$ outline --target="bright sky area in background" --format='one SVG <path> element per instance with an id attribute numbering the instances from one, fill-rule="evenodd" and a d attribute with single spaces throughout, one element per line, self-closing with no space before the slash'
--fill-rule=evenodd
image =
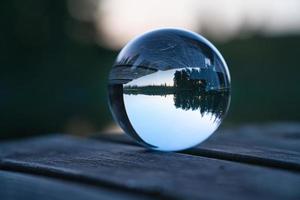
<path id="1" fill-rule="evenodd" d="M 105 43 L 106 46 L 114 49 L 119 49 L 131 39 L 137 35 L 154 28 L 165 27 L 180 27 L 201 33 L 210 38 L 221 41 L 227 40 L 237 36 L 258 32 L 267 35 L 291 34 L 300 32 L 300 0 L 200 0 L 105 0 L 68 0 L 70 15 L 82 21 L 92 20 L 95 24 L 98 31 L 98 35 L 102 38 L 101 43 Z"/>

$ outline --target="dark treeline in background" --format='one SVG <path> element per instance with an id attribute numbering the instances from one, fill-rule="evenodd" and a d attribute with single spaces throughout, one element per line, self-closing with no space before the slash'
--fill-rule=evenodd
<path id="1" fill-rule="evenodd" d="M 174 106 L 178 109 L 189 110 L 199 110 L 202 116 L 206 114 L 211 114 L 213 115 L 215 119 L 219 119 L 223 116 L 226 111 L 229 102 L 228 95 L 230 95 L 226 92 L 221 92 L 203 93 L 199 95 L 194 94 L 186 91 L 182 91 L 177 93 L 175 93 L 173 98 L 174 102 Z"/>
<path id="2" fill-rule="evenodd" d="M 109 71 L 117 54 L 117 51 L 108 50 L 88 40 L 94 37 L 93 26 L 88 23 L 80 22 L 70 17 L 67 10 L 65 1 L 59 0 L 30 0 L 26 1 L 4 0 L 0 2 L 0 64 L 1 68 L 0 81 L 0 139 L 18 137 L 55 132 L 69 132 L 81 134 L 101 130 L 112 122 L 106 99 L 106 84 Z M 238 38 L 222 43 L 213 42 L 223 55 L 230 69 L 232 80 L 232 99 L 229 114 L 224 124 L 277 121 L 300 121 L 300 114 L 299 73 L 300 35 L 290 35 L 271 37 L 263 37 L 258 34 L 247 38 Z M 74 33 L 80 31 L 84 37 L 81 41 Z"/>

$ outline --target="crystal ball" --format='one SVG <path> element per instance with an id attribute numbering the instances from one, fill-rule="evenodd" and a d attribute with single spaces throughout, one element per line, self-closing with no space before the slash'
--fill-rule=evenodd
<path id="1" fill-rule="evenodd" d="M 223 58 L 217 49 L 206 39 L 198 34 L 187 30 L 170 28 L 164 28 L 147 32 L 131 40 L 120 52 L 109 74 L 108 87 L 109 103 L 111 111 L 115 120 L 123 130 L 137 142 L 149 148 L 162 151 L 178 151 L 193 147 L 207 139 L 220 125 L 228 109 L 230 100 L 230 77 L 228 68 Z"/>

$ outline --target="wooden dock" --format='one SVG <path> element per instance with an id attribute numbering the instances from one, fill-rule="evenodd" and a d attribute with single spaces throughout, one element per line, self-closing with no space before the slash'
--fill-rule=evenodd
<path id="1" fill-rule="evenodd" d="M 57 134 L 0 143 L 0 200 L 21 199 L 79 199 L 193 199 L 285 199 L 300 200 L 300 124 L 273 123 L 262 125 L 250 125 L 232 128 L 221 129 L 205 142 L 195 148 L 181 152 L 171 153 L 166 153 L 151 151 L 137 145 L 125 135 L 120 136 L 103 134 L 90 138 L 80 138 L 72 136 Z"/>

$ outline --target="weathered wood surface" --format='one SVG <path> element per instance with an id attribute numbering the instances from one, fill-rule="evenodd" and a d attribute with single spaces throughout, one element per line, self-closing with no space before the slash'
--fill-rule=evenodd
<path id="1" fill-rule="evenodd" d="M 125 192 L 127 191 L 118 191 L 105 188 L 101 187 L 101 188 L 93 186 L 76 183 L 64 180 L 57 180 L 52 178 L 46 177 L 36 176 L 29 174 L 25 174 L 0 170 L 0 200 L 13 200 L 17 199 L 26 200 L 66 200 L 70 199 L 75 200 L 81 200 L 85 199 L 88 200 L 111 199 L 121 200 L 132 199 L 151 199 L 145 195 L 141 195 Z"/>
<path id="2" fill-rule="evenodd" d="M 238 143 L 248 145 L 250 149 L 253 146 L 257 146 L 276 149 L 283 150 L 288 150 L 300 152 L 300 123 L 268 123 L 270 124 L 256 125 L 248 125 L 240 126 L 235 128 L 225 129 L 219 131 L 211 137 L 209 141 L 217 142 L 217 139 L 220 143 L 221 140 L 238 144 Z"/>
<path id="3" fill-rule="evenodd" d="M 208 140 L 198 147 L 191 151 L 194 153 L 199 153 L 214 156 L 221 158 L 242 162 L 251 163 L 257 165 L 263 165 L 273 167 L 284 168 L 284 169 L 300 171 L 300 124 L 294 123 L 272 123 L 258 126 L 256 125 L 249 125 L 227 130 L 219 131 Z"/>
<path id="4" fill-rule="evenodd" d="M 141 195 L 151 198 L 172 199 L 300 199 L 299 149 L 296 144 L 298 128 L 286 130 L 284 134 L 278 130 L 278 125 L 256 128 L 263 131 L 252 131 L 253 137 L 249 138 L 249 134 L 246 130 L 254 130 L 254 128 L 244 127 L 237 129 L 220 132 L 202 145 L 189 151 L 174 153 L 163 153 L 148 151 L 141 147 L 132 144 L 129 140 L 119 137 L 115 139 L 108 138 L 104 139 L 86 139 L 55 135 L 13 142 L 2 143 L 0 147 L 0 168 L 4 170 L 21 172 L 36 176 L 51 177 L 58 181 L 62 180 L 75 182 L 79 184 L 88 185 L 96 189 L 114 191 L 119 194 L 123 192 L 134 197 Z M 291 143 L 281 141 L 285 134 L 294 139 Z M 274 140 L 270 143 L 268 138 L 265 144 L 259 138 L 270 137 Z M 271 130 L 273 126 L 277 126 L 276 130 Z M 253 136 L 258 133 L 263 135 L 259 136 Z"/>
<path id="5" fill-rule="evenodd" d="M 209 139 L 195 148 L 193 148 L 179 153 L 182 153 L 207 157 L 227 160 L 271 167 L 285 169 L 300 172 L 300 124 L 282 123 L 259 125 L 250 125 L 233 128 L 222 129 L 213 134 Z M 138 145 L 124 134 L 117 136 L 111 136 L 111 134 L 103 134 L 97 137 L 103 140 L 132 145 Z"/>

